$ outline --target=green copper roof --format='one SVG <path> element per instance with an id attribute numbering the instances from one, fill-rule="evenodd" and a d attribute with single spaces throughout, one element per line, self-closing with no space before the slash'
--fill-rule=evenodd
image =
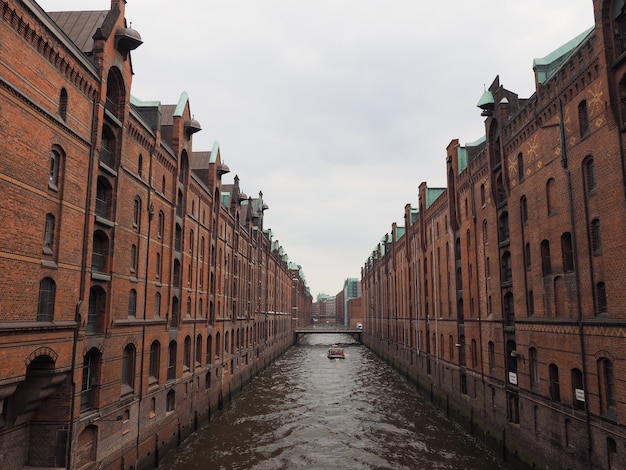
<path id="1" fill-rule="evenodd" d="M 427 187 L 426 192 L 426 208 L 430 207 L 446 190 L 445 188 L 436 188 L 432 189 Z"/>
<path id="2" fill-rule="evenodd" d="M 216 141 L 215 141 L 210 155 L 209 162 L 210 163 L 215 163 L 217 159 L 217 156 L 219 152 L 219 143 Z"/>
<path id="3" fill-rule="evenodd" d="M 131 95 L 131 96 L 130 100 L 133 105 L 137 107 L 156 107 L 160 108 L 161 106 L 161 102 L 159 101 L 143 101 Z"/>
<path id="4" fill-rule="evenodd" d="M 494 98 L 492 94 L 489 90 L 485 90 L 483 94 L 478 102 L 476 106 L 480 108 L 482 108 L 489 105 L 493 105 L 495 103 Z"/>
<path id="5" fill-rule="evenodd" d="M 457 155 L 458 161 L 458 172 L 459 174 L 464 171 L 467 167 L 468 162 L 467 161 L 467 149 L 464 147 L 458 147 Z"/>
<path id="6" fill-rule="evenodd" d="M 180 97 L 177 105 L 173 115 L 176 116 L 182 116 L 183 113 L 186 105 L 189 100 L 189 97 L 187 92 L 183 92 Z"/>
<path id="7" fill-rule="evenodd" d="M 537 75 L 537 79 L 539 83 L 544 83 L 552 76 L 571 55 L 591 34 L 594 30 L 594 27 L 591 27 L 543 58 L 536 58 L 533 62 L 533 67 L 536 71 Z"/>

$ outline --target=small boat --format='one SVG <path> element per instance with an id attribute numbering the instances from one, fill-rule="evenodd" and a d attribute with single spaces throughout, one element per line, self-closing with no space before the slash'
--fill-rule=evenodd
<path id="1" fill-rule="evenodd" d="M 327 357 L 330 359 L 344 359 L 345 357 L 343 348 L 333 346 L 328 349 Z"/>

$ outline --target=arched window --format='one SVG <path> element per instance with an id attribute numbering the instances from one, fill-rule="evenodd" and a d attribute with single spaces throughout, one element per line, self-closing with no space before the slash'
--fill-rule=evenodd
<path id="1" fill-rule="evenodd" d="M 200 334 L 199 333 L 196 339 L 195 359 L 196 365 L 197 367 L 201 367 L 202 363 L 202 348 L 203 346 L 202 335 Z"/>
<path id="2" fill-rule="evenodd" d="M 503 212 L 499 219 L 499 241 L 500 243 L 508 241 L 510 238 L 509 223 L 508 212 Z"/>
<path id="3" fill-rule="evenodd" d="M 164 213 L 161 211 L 159 211 L 158 217 L 157 234 L 158 238 L 162 238 L 164 233 Z"/>
<path id="4" fill-rule="evenodd" d="M 101 176 L 97 179 L 96 196 L 96 205 L 95 210 L 96 216 L 109 220 L 111 219 L 110 213 L 111 207 L 111 196 L 112 192 L 110 182 L 105 178 Z"/>
<path id="5" fill-rule="evenodd" d="M 102 136 L 101 147 L 99 155 L 99 162 L 112 169 L 114 169 L 115 163 L 116 141 L 115 136 L 111 129 L 104 125 L 102 132 Z"/>
<path id="6" fill-rule="evenodd" d="M 593 158 L 589 157 L 584 161 L 584 178 L 585 188 L 588 194 L 593 194 L 596 190 L 596 178 L 594 162 Z"/>
<path id="7" fill-rule="evenodd" d="M 63 87 L 62 87 L 60 91 L 59 98 L 59 102 L 58 111 L 59 115 L 63 121 L 67 120 L 68 98 L 67 90 Z"/>
<path id="8" fill-rule="evenodd" d="M 132 273 L 136 273 L 137 269 L 138 260 L 137 251 L 137 246 L 134 244 L 131 245 L 130 262 L 130 272 Z"/>
<path id="9" fill-rule="evenodd" d="M 55 219 L 54 215 L 50 213 L 46 214 L 44 233 L 43 248 L 43 252 L 49 255 L 53 254 L 54 244 L 54 239 Z"/>
<path id="10" fill-rule="evenodd" d="M 507 198 L 507 194 L 505 188 L 502 174 L 498 174 L 497 181 L 496 180 L 497 198 L 497 203 L 500 204 L 506 202 Z"/>
<path id="11" fill-rule="evenodd" d="M 531 388 L 532 386 L 534 388 L 539 386 L 539 370 L 538 353 L 536 348 L 532 347 L 529 350 L 529 370 Z"/>
<path id="12" fill-rule="evenodd" d="M 174 296 L 172 299 L 172 313 L 170 325 L 174 328 L 178 327 L 180 320 L 180 302 L 178 297 Z"/>
<path id="13" fill-rule="evenodd" d="M 180 289 L 181 285 L 181 268 L 180 261 L 177 259 L 174 260 L 173 279 L 173 287 L 179 289 Z"/>
<path id="14" fill-rule="evenodd" d="M 552 273 L 551 269 L 550 250 L 549 242 L 546 240 L 541 241 L 541 247 L 542 269 L 542 273 L 544 276 L 548 275 Z"/>
<path id="15" fill-rule="evenodd" d="M 489 374 L 494 376 L 495 372 L 495 348 L 493 340 L 488 342 L 488 346 Z"/>
<path id="16" fill-rule="evenodd" d="M 579 129 L 581 138 L 586 137 L 589 133 L 589 125 L 588 116 L 587 103 L 585 99 L 579 103 L 578 108 Z"/>
<path id="17" fill-rule="evenodd" d="M 530 271 L 532 266 L 531 257 L 531 252 L 530 243 L 526 243 L 524 247 L 524 262 L 526 271 Z"/>
<path id="18" fill-rule="evenodd" d="M 222 345 L 220 332 L 218 331 L 216 334 L 215 356 L 215 357 L 218 361 L 222 356 Z"/>
<path id="19" fill-rule="evenodd" d="M 107 85 L 106 92 L 106 96 L 105 109 L 111 113 L 119 120 L 121 121 L 123 117 L 123 111 L 125 103 L 125 88 L 122 76 L 119 69 L 116 67 L 112 67 L 108 72 L 106 84 Z"/>
<path id="20" fill-rule="evenodd" d="M 550 178 L 546 184 L 546 199 L 547 213 L 549 216 L 556 213 L 556 206 L 555 208 L 556 200 L 555 188 L 556 184 L 554 178 Z"/>
<path id="21" fill-rule="evenodd" d="M 149 366 L 149 378 L 150 384 L 158 383 L 160 375 L 160 342 L 156 340 L 152 342 L 150 349 Z"/>
<path id="22" fill-rule="evenodd" d="M 100 231 L 96 231 L 93 236 L 92 259 L 92 270 L 98 272 L 105 272 L 107 269 L 108 253 L 109 243 L 108 238 L 104 232 Z"/>
<path id="23" fill-rule="evenodd" d="M 597 369 L 599 384 L 599 388 L 600 408 L 602 413 L 608 417 L 614 417 L 616 409 L 614 378 L 612 361 L 607 358 L 600 358 L 597 362 Z"/>
<path id="24" fill-rule="evenodd" d="M 161 294 L 158 292 L 155 293 L 154 311 L 154 315 L 155 319 L 160 317 L 161 307 Z"/>
<path id="25" fill-rule="evenodd" d="M 190 336 L 186 336 L 184 341 L 183 362 L 183 369 L 184 371 L 188 371 L 190 370 L 191 358 L 191 340 Z"/>
<path id="26" fill-rule="evenodd" d="M 123 355 L 122 370 L 122 394 L 130 392 L 134 389 L 135 371 L 135 348 L 133 344 L 128 344 L 124 349 Z M 124 386 L 129 387 L 125 391 Z"/>
<path id="27" fill-rule="evenodd" d="M 183 246 L 183 240 L 182 227 L 177 222 L 175 229 L 175 241 L 174 246 L 175 250 L 179 252 L 182 251 Z"/>
<path id="28" fill-rule="evenodd" d="M 521 181 L 520 182 L 524 180 L 524 166 L 523 157 L 522 153 L 519 153 L 517 157 L 517 163 L 518 181 Z"/>
<path id="29" fill-rule="evenodd" d="M 175 341 L 171 341 L 169 344 L 168 351 L 167 374 L 167 380 L 174 380 L 176 377 L 176 372 L 177 350 L 177 345 Z"/>
<path id="30" fill-rule="evenodd" d="M 54 190 L 58 190 L 59 182 L 60 163 L 61 159 L 61 153 L 56 149 L 52 149 L 50 154 L 49 171 L 49 179 L 48 184 L 49 188 Z"/>
<path id="31" fill-rule="evenodd" d="M 488 240 L 488 224 L 487 220 L 483 220 L 483 225 L 482 223 L 483 229 L 483 243 L 486 244 L 487 244 Z"/>
<path id="32" fill-rule="evenodd" d="M 39 297 L 38 306 L 37 321 L 53 321 L 56 289 L 56 285 L 53 279 L 49 277 L 45 277 L 40 281 L 39 290 Z"/>
<path id="33" fill-rule="evenodd" d="M 549 387 L 550 399 L 556 402 L 560 401 L 560 393 L 559 374 L 558 367 L 553 363 L 549 365 Z"/>
<path id="34" fill-rule="evenodd" d="M 133 218 L 133 226 L 138 229 L 140 228 L 141 215 L 142 207 L 141 200 L 138 196 L 134 201 Z"/>
<path id="35" fill-rule="evenodd" d="M 183 206 L 184 202 L 183 193 L 179 188 L 177 195 L 176 216 L 180 218 L 184 217 L 183 216 Z"/>
<path id="36" fill-rule="evenodd" d="M 583 410 L 585 409 L 585 393 L 583 383 L 583 376 L 581 370 L 577 368 L 573 368 L 571 371 L 572 400 L 573 405 L 576 409 Z"/>
<path id="37" fill-rule="evenodd" d="M 104 318 L 106 295 L 103 289 L 98 286 L 92 286 L 90 292 L 87 321 L 85 329 L 86 333 L 91 333 L 102 332 L 104 328 Z"/>
<path id="38" fill-rule="evenodd" d="M 98 389 L 98 380 L 101 361 L 101 352 L 93 347 L 84 357 L 82 372 L 81 397 L 81 412 L 93 409 L 96 405 L 96 393 Z"/>
<path id="39" fill-rule="evenodd" d="M 439 349 L 439 355 L 442 359 L 444 356 L 445 350 L 444 341 L 444 337 L 443 333 L 440 334 Z"/>
<path id="40" fill-rule="evenodd" d="M 512 264 L 510 252 L 507 251 L 502 254 L 501 266 L 502 282 L 504 284 L 510 284 L 512 281 Z"/>
<path id="41" fill-rule="evenodd" d="M 452 335 L 449 335 L 449 356 L 451 361 L 454 360 L 454 353 L 455 345 L 454 340 Z"/>
<path id="42" fill-rule="evenodd" d="M 175 396 L 175 392 L 172 388 L 168 393 L 166 397 L 166 412 L 171 412 L 175 410 L 176 400 Z"/>
<path id="43" fill-rule="evenodd" d="M 504 295 L 503 304 L 505 325 L 510 326 L 514 325 L 515 321 L 513 294 L 509 292 Z"/>
<path id="44" fill-rule="evenodd" d="M 131 289 L 129 293 L 128 302 L 128 316 L 131 317 L 136 317 L 137 299 L 137 292 L 135 289 Z"/>
<path id="45" fill-rule="evenodd" d="M 140 154 L 139 153 L 138 159 L 137 172 L 139 177 L 141 177 L 143 172 L 143 156 Z"/>
<path id="46" fill-rule="evenodd" d="M 471 339 L 472 368 L 476 368 L 478 364 L 478 356 L 477 343 L 475 339 Z"/>
<path id="47" fill-rule="evenodd" d="M 526 196 L 522 196 L 520 200 L 520 210 L 521 220 L 523 225 L 527 225 L 528 223 L 528 213 L 527 200 Z"/>
<path id="48" fill-rule="evenodd" d="M 616 468 L 612 464 L 618 462 L 617 447 L 616 441 L 610 436 L 606 438 L 607 454 L 607 458 L 608 462 L 606 467 L 610 469 Z"/>
<path id="49" fill-rule="evenodd" d="M 207 366 L 213 363 L 212 352 L 213 344 L 212 339 L 212 335 L 208 335 L 206 342 L 206 356 L 205 361 Z"/>

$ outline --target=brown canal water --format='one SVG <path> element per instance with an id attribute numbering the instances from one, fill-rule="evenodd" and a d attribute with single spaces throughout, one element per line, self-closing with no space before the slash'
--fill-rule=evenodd
<path id="1" fill-rule="evenodd" d="M 355 469 L 507 469 L 504 464 L 476 440 L 450 421 L 389 366 L 363 346 L 356 344 L 345 344 L 345 359 L 328 359 L 325 352 L 332 343 L 353 343 L 352 337 L 336 334 L 306 336 L 250 384 L 206 426 L 165 457 L 159 468 L 164 470 L 219 469 Z"/>

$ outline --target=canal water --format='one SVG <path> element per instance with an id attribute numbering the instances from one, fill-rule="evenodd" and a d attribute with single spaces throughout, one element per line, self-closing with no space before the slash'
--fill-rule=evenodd
<path id="1" fill-rule="evenodd" d="M 220 469 L 256 469 L 260 470 L 293 469 L 478 469 L 506 469 L 505 465 L 473 438 L 449 421 L 395 371 L 347 335 L 324 334 L 306 336 L 250 384 L 205 427 L 164 458 L 159 468 L 163 470 Z M 325 352 L 332 343 L 354 343 L 345 345 L 345 359 L 328 359 Z"/>

